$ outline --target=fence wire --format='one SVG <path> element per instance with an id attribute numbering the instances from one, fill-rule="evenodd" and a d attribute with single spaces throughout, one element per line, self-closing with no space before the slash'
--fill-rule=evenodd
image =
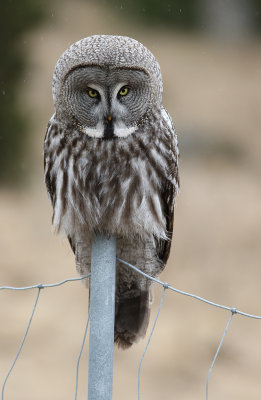
<path id="1" fill-rule="evenodd" d="M 230 312 L 230 316 L 221 339 L 219 343 L 212 362 L 208 371 L 206 382 L 206 400 L 209 400 L 208 390 L 210 378 L 213 368 L 232 320 L 233 316 L 237 314 L 246 317 L 260 320 L 261 316 L 251 314 L 241 311 L 234 307 L 230 307 L 213 302 L 194 294 L 180 290 L 156 278 L 150 276 L 131 264 L 123 260 L 118 258 L 119 262 L 132 269 L 149 279 L 162 286 L 163 290 L 154 322 L 144 349 L 139 362 L 138 369 L 138 400 L 141 400 L 141 391 L 140 387 L 141 377 L 141 371 L 142 363 L 152 338 L 163 303 L 165 293 L 167 289 L 177 293 L 200 301 L 209 305 L 210 306 L 219 308 Z M 50 288 L 59 286 L 69 282 L 79 281 L 90 278 L 91 273 L 85 276 L 77 278 L 69 278 L 59 282 L 51 284 L 39 284 L 23 287 L 0 286 L 0 290 L 14 290 L 21 291 L 34 289 L 38 289 L 36 297 L 25 333 L 18 350 L 2 384 L 1 399 L 5 400 L 5 388 L 10 375 L 20 355 L 26 339 L 28 335 L 31 325 L 37 306 L 41 290 L 44 288 Z M 88 315 L 80 350 L 76 366 L 75 400 L 78 398 L 78 383 L 80 362 L 86 339 L 89 322 L 89 313 Z"/>

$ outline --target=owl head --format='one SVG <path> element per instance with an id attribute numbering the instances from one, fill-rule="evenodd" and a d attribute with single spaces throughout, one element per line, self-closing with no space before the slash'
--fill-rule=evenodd
<path id="1" fill-rule="evenodd" d="M 57 118 L 62 122 L 66 123 L 71 122 L 75 123 L 82 132 L 91 137 L 110 139 L 114 137 L 126 137 L 137 130 L 143 122 L 152 108 L 161 104 L 162 92 L 162 79 L 159 65 L 150 51 L 138 41 L 127 37 L 106 35 L 97 35 L 85 38 L 73 44 L 62 54 L 55 67 L 53 82 L 53 96 Z"/>

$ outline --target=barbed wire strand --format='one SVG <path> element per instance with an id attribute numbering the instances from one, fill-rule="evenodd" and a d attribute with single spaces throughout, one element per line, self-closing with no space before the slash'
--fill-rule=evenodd
<path id="1" fill-rule="evenodd" d="M 259 316 L 243 312 L 233 307 L 228 307 L 205 299 L 199 296 L 183 291 L 177 289 L 169 285 L 168 283 L 160 281 L 160 280 L 150 276 L 131 264 L 121 259 L 117 258 L 119 262 L 128 266 L 137 272 L 151 280 L 163 286 L 164 289 L 169 289 L 175 292 L 195 299 L 205 303 L 212 306 L 217 307 L 221 309 L 227 310 L 231 312 L 231 314 L 222 337 L 215 355 L 211 365 L 209 369 L 206 384 L 206 400 L 208 400 L 208 389 L 210 377 L 212 371 L 218 355 L 231 322 L 234 315 L 237 314 L 247 317 L 255 319 L 261 319 L 261 316 Z M 139 392 L 140 388 L 140 382 L 139 384 L 140 377 L 138 373 L 138 400 L 140 400 L 140 396 Z M 147 345 L 145 349 L 147 351 Z M 153 328 L 154 331 L 154 325 Z"/>
<path id="2" fill-rule="evenodd" d="M 233 314 L 238 314 L 247 317 L 257 319 L 261 319 L 261 316 L 259 316 L 243 312 L 235 308 L 222 305 L 208 300 L 201 297 L 175 288 L 168 284 L 168 283 L 160 281 L 160 280 L 150 276 L 131 264 L 125 261 L 118 258 L 117 258 L 120 262 L 128 266 L 142 275 L 155 282 L 163 286 L 167 286 L 167 289 L 169 289 L 177 293 L 193 298 L 205 303 L 213 306 L 219 308 L 227 310 L 231 312 L 233 312 Z"/>
<path id="3" fill-rule="evenodd" d="M 51 284 L 37 284 L 29 286 L 22 287 L 4 286 L 0 286 L 0 290 L 14 290 L 21 291 L 33 289 L 37 288 L 38 290 L 36 300 L 34 304 L 32 312 L 26 330 L 25 334 L 23 338 L 20 346 L 12 364 L 7 374 L 3 384 L 2 387 L 2 400 L 4 400 L 4 393 L 6 384 L 13 369 L 19 357 L 25 341 L 29 331 L 34 314 L 37 306 L 40 293 L 40 290 L 44 288 L 48 288 L 55 287 L 62 285 L 68 282 L 79 281 L 87 278 L 90 277 L 90 274 L 84 276 L 75 278 L 68 278 L 59 282 Z"/>
<path id="4" fill-rule="evenodd" d="M 86 324 L 83 338 L 79 354 L 77 361 L 76 374 L 76 378 L 75 395 L 75 400 L 77 400 L 78 396 L 78 389 L 79 371 L 79 367 L 82 354 L 86 338 L 87 334 L 88 327 L 89 323 L 90 314 L 88 311 L 88 315 Z"/>
<path id="5" fill-rule="evenodd" d="M 2 387 L 2 400 L 4 400 L 4 393 L 6 384 L 11 373 L 13 369 L 20 354 L 29 331 L 34 314 L 36 309 L 40 293 L 40 292 L 42 288 L 38 286 L 38 290 L 35 302 L 33 308 L 25 333 L 18 351 L 10 368 L 7 374 Z"/>
<path id="6" fill-rule="evenodd" d="M 232 310 L 230 317 L 223 334 L 213 360 L 208 373 L 206 384 L 206 400 L 208 400 L 208 389 L 210 376 L 214 365 L 220 350 L 229 327 L 233 317 L 235 313 L 234 314 Z"/>
<path id="7" fill-rule="evenodd" d="M 233 316 L 236 314 L 246 317 L 260 320 L 261 316 L 251 314 L 243 312 L 237 309 L 226 306 L 213 302 L 201 297 L 175 288 L 168 284 L 163 282 L 156 278 L 152 277 L 131 264 L 121 259 L 117 258 L 119 262 L 128 266 L 132 269 L 151 280 L 163 286 L 163 292 L 157 314 L 146 346 L 139 363 L 138 380 L 138 395 L 140 400 L 140 375 L 141 365 L 149 344 L 156 325 L 166 289 L 170 289 L 172 291 L 197 300 L 218 308 L 230 311 L 231 315 L 224 332 L 215 355 L 209 370 L 206 385 L 206 400 L 208 400 L 208 391 L 209 381 L 211 373 L 227 332 Z M 11 373 L 20 354 L 26 338 L 28 334 L 38 301 L 41 288 L 56 287 L 72 281 L 79 281 L 87 278 L 91 275 L 89 273 L 88 275 L 76 278 L 69 278 L 53 284 L 40 284 L 23 287 L 0 286 L 0 290 L 21 290 L 38 289 L 36 300 L 34 304 L 30 319 L 26 329 L 26 331 L 19 349 L 3 383 L 2 390 L 2 400 L 4 400 L 4 392 L 7 381 Z M 88 325 L 88 318 L 87 321 L 82 344 L 77 363 L 75 399 L 77 399 L 78 383 L 79 369 L 79 365 L 85 341 Z"/>
<path id="8" fill-rule="evenodd" d="M 90 277 L 91 274 L 89 274 L 84 276 L 73 278 L 68 278 L 59 282 L 50 284 L 37 284 L 29 286 L 21 287 L 4 286 L 0 286 L 0 290 L 27 290 L 37 288 L 43 288 L 56 287 L 64 284 L 68 282 L 78 281 L 83 280 Z"/>
<path id="9" fill-rule="evenodd" d="M 158 308 L 158 309 L 150 334 L 144 350 L 142 355 L 140 359 L 138 370 L 138 400 L 140 400 L 140 375 L 142 362 L 143 360 L 149 345 L 155 328 L 156 324 L 158 320 L 159 314 L 162 306 L 165 293 L 167 287 L 163 287 L 163 291 Z"/>

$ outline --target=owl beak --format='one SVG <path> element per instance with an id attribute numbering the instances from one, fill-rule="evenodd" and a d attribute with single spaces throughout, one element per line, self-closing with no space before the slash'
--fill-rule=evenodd
<path id="1" fill-rule="evenodd" d="M 112 116 L 109 114 L 105 120 L 104 123 L 104 139 L 110 139 L 114 137 L 114 128 L 112 120 Z"/>

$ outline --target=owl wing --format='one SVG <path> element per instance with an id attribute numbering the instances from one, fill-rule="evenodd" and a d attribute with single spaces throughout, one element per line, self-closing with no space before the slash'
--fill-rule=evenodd
<path id="1" fill-rule="evenodd" d="M 167 176 L 163 182 L 162 187 L 162 200 L 163 206 L 166 222 L 166 229 L 168 236 L 168 240 L 160 239 L 157 242 L 156 248 L 157 254 L 164 265 L 167 261 L 170 253 L 172 237 L 173 233 L 174 217 L 175 200 L 179 187 L 178 164 L 178 157 L 179 153 L 178 146 L 177 137 L 171 118 L 167 112 L 163 107 L 162 109 L 162 117 L 166 124 L 167 129 L 169 138 L 170 148 L 169 171 L 170 171 L 169 176 Z"/>
<path id="2" fill-rule="evenodd" d="M 50 138 L 52 127 L 52 119 L 51 119 L 48 124 L 44 141 L 44 164 L 45 182 L 49 198 L 50 198 L 52 205 L 54 205 L 55 195 L 55 183 L 53 179 L 51 177 L 51 173 L 53 164 L 53 160 L 52 159 L 50 146 L 51 138 Z"/>
<path id="3" fill-rule="evenodd" d="M 47 191 L 53 207 L 54 207 L 56 199 L 56 178 L 52 172 L 54 162 L 52 149 L 51 142 L 52 136 L 56 136 L 58 132 L 58 127 L 54 120 L 54 115 L 50 120 L 47 126 L 47 129 L 44 141 L 44 166 L 45 178 L 45 182 L 47 189 Z M 73 251 L 75 254 L 75 244 L 73 239 L 69 236 L 67 236 L 68 240 Z"/>

